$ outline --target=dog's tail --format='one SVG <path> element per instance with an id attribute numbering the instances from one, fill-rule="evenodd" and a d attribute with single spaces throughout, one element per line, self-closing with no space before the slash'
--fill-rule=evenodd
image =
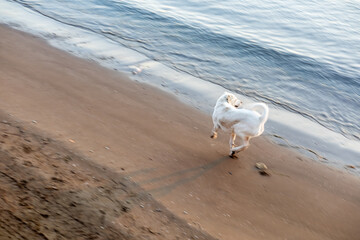
<path id="1" fill-rule="evenodd" d="M 264 103 L 254 103 L 249 106 L 249 109 L 253 110 L 257 112 L 261 115 L 259 119 L 261 123 L 262 124 L 263 124 L 267 121 L 269 113 L 269 109 L 267 105 Z"/>

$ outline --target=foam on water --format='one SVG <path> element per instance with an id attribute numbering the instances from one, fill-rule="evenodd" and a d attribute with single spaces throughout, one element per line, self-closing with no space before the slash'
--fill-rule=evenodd
<path id="1" fill-rule="evenodd" d="M 6 1 L 0 1 L 0 21 L 14 28 L 34 34 L 47 40 L 52 45 L 80 57 L 93 60 L 106 67 L 126 73 L 133 79 L 153 85 L 176 95 L 181 100 L 207 113 L 211 112 L 218 96 L 226 90 L 221 86 L 211 83 L 174 69 L 126 47 L 105 37 L 86 30 L 63 24 L 16 4 Z M 283 110 L 275 106 L 271 106 L 269 121 L 266 126 L 266 135 L 276 142 L 299 150 L 313 158 L 342 168 L 346 164 L 358 166 L 357 170 L 349 169 L 349 171 L 360 174 L 359 158 L 360 154 L 360 142 L 349 139 L 322 126 L 300 115 Z M 252 100 L 244 96 L 238 96 L 246 102 L 251 102 Z"/>

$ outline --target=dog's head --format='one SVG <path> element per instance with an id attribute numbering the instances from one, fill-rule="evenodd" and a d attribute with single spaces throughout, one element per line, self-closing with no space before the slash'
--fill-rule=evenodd
<path id="1" fill-rule="evenodd" d="M 223 96 L 227 103 L 228 103 L 236 108 L 240 107 L 242 105 L 242 101 L 239 100 L 234 94 L 227 92 L 225 92 Z"/>

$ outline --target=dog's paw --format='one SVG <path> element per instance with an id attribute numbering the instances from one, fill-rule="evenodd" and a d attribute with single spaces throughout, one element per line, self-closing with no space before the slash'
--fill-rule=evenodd
<path id="1" fill-rule="evenodd" d="M 210 137 L 210 138 L 215 139 L 217 138 L 217 134 L 212 134 Z"/>
<path id="2" fill-rule="evenodd" d="M 232 151 L 229 155 L 229 157 L 234 159 L 239 158 L 235 155 L 235 151 Z"/>

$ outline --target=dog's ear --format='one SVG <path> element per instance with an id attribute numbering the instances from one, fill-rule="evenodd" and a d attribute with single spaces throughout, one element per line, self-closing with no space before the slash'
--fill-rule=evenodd
<path id="1" fill-rule="evenodd" d="M 227 92 L 226 99 L 228 103 L 231 103 L 232 97 L 232 95 L 228 93 Z"/>
<path id="2" fill-rule="evenodd" d="M 223 96 L 226 101 L 226 102 L 230 103 L 231 99 L 231 94 L 228 92 L 224 92 Z"/>

